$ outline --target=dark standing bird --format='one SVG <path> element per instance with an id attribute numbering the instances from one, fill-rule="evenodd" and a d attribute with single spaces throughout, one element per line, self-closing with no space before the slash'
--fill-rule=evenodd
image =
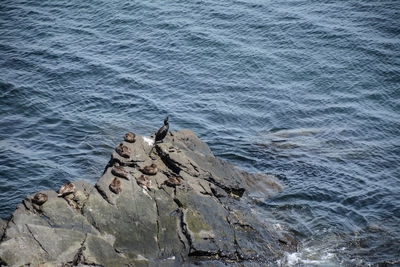
<path id="1" fill-rule="evenodd" d="M 155 141 L 150 151 L 149 155 L 151 155 L 155 145 L 158 142 L 160 142 L 164 139 L 167 134 L 169 129 L 168 116 L 164 119 L 164 124 L 155 134 Z"/>
<path id="2" fill-rule="evenodd" d="M 169 129 L 168 116 L 167 116 L 164 121 L 164 125 L 156 132 L 155 137 L 155 143 L 156 143 L 163 140 L 167 134 Z"/>

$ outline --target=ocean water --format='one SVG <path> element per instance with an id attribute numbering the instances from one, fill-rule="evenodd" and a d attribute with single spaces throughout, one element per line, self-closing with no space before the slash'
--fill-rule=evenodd
<path id="1" fill-rule="evenodd" d="M 105 0 L 83 1 L 67 0 L 40 1 L 2 0 L 0 7 L 0 217 L 7 219 L 25 196 L 43 189 L 57 189 L 68 180 L 85 179 L 93 185 L 101 174 L 113 149 L 128 130 L 148 136 L 160 127 L 165 116 L 170 115 L 171 130 L 189 128 L 211 147 L 215 154 L 248 171 L 277 175 L 285 186 L 284 191 L 270 198 L 255 193 L 252 198 L 253 209 L 262 219 L 290 227 L 297 232 L 300 241 L 298 252 L 287 255 L 276 263 L 285 266 L 351 266 L 400 265 L 400 6 L 398 1 L 321 1 L 301 0 L 287 1 L 227 0 L 215 1 L 135 1 Z"/>

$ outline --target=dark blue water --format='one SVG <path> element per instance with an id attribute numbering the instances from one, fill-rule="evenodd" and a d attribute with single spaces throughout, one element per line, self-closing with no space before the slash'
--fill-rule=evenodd
<path id="1" fill-rule="evenodd" d="M 273 198 L 254 197 L 254 210 L 260 217 L 296 229 L 301 240 L 298 253 L 289 254 L 279 262 L 283 265 L 319 265 L 344 266 L 400 263 L 400 13 L 400 6 L 398 1 L 237 1 L 103 1 L 36 1 L 2 0 L 0 7 L 0 217 L 7 218 L 26 195 L 42 189 L 56 189 L 68 180 L 84 179 L 93 184 L 101 174 L 113 149 L 127 131 L 148 135 L 160 127 L 165 116 L 169 114 L 172 130 L 190 128 L 210 145 L 217 156 L 231 161 L 245 170 L 279 175 L 286 188 Z"/>

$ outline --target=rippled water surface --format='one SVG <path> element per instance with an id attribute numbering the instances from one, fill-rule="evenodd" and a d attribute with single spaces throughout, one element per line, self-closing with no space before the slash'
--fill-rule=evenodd
<path id="1" fill-rule="evenodd" d="M 68 180 L 84 179 L 94 184 L 109 159 L 110 153 L 127 131 L 148 135 L 160 127 L 165 116 L 169 114 L 172 130 L 189 128 L 208 143 L 217 156 L 231 161 L 245 170 L 278 175 L 286 187 L 282 192 L 270 199 L 255 194 L 253 201 L 254 209 L 260 217 L 295 229 L 300 239 L 299 251 L 280 260 L 281 265 L 364 266 L 378 264 L 400 264 L 400 36 L 400 6 L 398 1 L 244 1 L 103 1 L 24 1 L 15 0 L 0 2 L 0 217 L 6 219 L 25 196 L 42 189 L 56 189 Z"/>

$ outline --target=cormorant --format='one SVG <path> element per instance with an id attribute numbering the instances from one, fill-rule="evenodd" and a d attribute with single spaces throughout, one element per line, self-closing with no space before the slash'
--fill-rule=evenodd
<path id="1" fill-rule="evenodd" d="M 157 142 L 161 142 L 165 137 L 167 134 L 169 129 L 168 116 L 164 119 L 164 124 L 155 134 L 155 140 L 150 151 L 149 156 L 151 155 L 154 148 Z"/>
<path id="2" fill-rule="evenodd" d="M 164 119 L 164 125 L 156 132 L 155 137 L 155 143 L 156 143 L 163 140 L 167 134 L 169 129 L 168 116 Z"/>

